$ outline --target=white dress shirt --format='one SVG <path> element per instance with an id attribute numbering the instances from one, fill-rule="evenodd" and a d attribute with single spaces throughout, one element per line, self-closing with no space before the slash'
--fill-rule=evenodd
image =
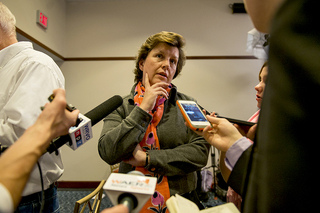
<path id="1" fill-rule="evenodd" d="M 23 134 L 26 129 L 34 123 L 41 112 L 40 107 L 43 106 L 48 102 L 48 98 L 54 89 L 59 88 L 64 88 L 65 81 L 64 77 L 56 63 L 48 56 L 43 53 L 34 50 L 31 42 L 18 42 L 5 48 L 0 51 L 0 142 L 5 145 L 11 145 Z M 63 166 L 60 154 L 59 155 L 45 153 L 38 161 L 41 166 L 45 190 L 51 184 L 59 179 L 63 172 Z M 22 194 L 24 196 L 41 191 L 40 174 L 36 165 L 31 174 L 28 182 Z"/>

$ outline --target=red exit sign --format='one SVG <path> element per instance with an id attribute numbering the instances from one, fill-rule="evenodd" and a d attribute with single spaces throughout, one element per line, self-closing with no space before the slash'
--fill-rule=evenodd
<path id="1" fill-rule="evenodd" d="M 45 15 L 39 10 L 37 10 L 37 23 L 41 26 L 46 29 L 48 26 L 48 17 Z"/>

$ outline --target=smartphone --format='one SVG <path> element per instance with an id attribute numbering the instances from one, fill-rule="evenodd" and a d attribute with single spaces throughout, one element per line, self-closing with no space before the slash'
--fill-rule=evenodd
<path id="1" fill-rule="evenodd" d="M 185 120 L 189 125 L 189 126 L 192 130 L 199 131 L 203 130 L 206 126 L 210 125 L 210 124 L 207 120 L 204 114 L 198 105 L 195 101 L 183 100 L 177 100 L 177 104 Z"/>

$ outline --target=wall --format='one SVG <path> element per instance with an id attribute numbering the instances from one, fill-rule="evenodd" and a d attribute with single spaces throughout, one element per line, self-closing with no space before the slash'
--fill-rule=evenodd
<path id="1" fill-rule="evenodd" d="M 187 39 L 187 46 L 186 50 L 188 55 L 249 55 L 245 52 L 247 31 L 251 30 L 253 27 L 247 14 L 232 14 L 228 5 L 234 2 L 234 0 L 162 0 L 158 1 L 142 0 L 108 0 L 106 1 L 69 1 L 67 5 L 68 16 L 67 25 L 67 52 L 66 57 L 105 56 L 132 56 L 136 55 L 137 50 L 147 37 L 162 30 L 173 31 L 182 35 Z"/>
<path id="2" fill-rule="evenodd" d="M 135 57 L 138 49 L 148 36 L 163 30 L 177 32 L 184 36 L 187 42 L 186 51 L 186 56 L 245 56 L 250 54 L 245 51 L 246 47 L 247 33 L 253 26 L 247 14 L 232 14 L 228 5 L 234 3 L 234 0 L 161 0 L 157 1 L 143 0 L 131 0 L 79 1 L 48 0 L 44 1 L 36 0 L 5 0 L 4 2 L 16 16 L 18 21 L 17 26 L 66 58 L 75 57 Z M 180 91 L 192 96 L 197 99 L 199 103 L 209 111 L 215 111 L 224 116 L 247 120 L 257 110 L 256 106 L 254 86 L 258 83 L 258 73 L 263 61 L 255 59 L 223 59 L 201 60 L 188 59 L 181 76 L 173 81 Z M 65 61 L 60 67 L 66 79 L 67 100 L 85 113 L 114 95 L 125 95 L 129 93 L 133 83 L 133 75 L 134 61 L 128 60 L 117 61 L 104 60 L 100 61 Z M 109 166 L 98 156 L 97 143 L 104 122 L 99 122 L 93 129 L 94 138 L 75 151 L 66 147 L 62 148 L 65 172 L 60 180 L 67 181 L 98 181 L 109 176 Z M 45 32 L 34 26 L 34 19 L 30 17 L 36 9 L 42 10 L 50 19 L 49 28 Z M 50 22 L 62 24 L 56 29 L 52 29 L 55 25 Z M 51 15 L 51 12 L 62 16 Z M 54 12 L 55 8 L 60 12 Z"/>
<path id="3" fill-rule="evenodd" d="M 182 75 L 173 81 L 179 90 L 196 98 L 201 105 L 210 111 L 215 111 L 224 116 L 243 119 L 248 119 L 256 110 L 255 95 L 254 86 L 258 83 L 258 79 L 257 75 L 261 65 L 259 60 L 188 60 L 183 70 Z M 128 94 L 133 83 L 133 73 L 131 72 L 134 66 L 134 61 L 105 61 L 95 62 L 65 62 L 62 66 L 66 80 L 67 100 L 77 107 L 83 112 L 87 112 L 102 102 L 115 95 L 124 95 Z M 94 138 L 75 151 L 73 151 L 67 147 L 62 147 L 63 155 L 63 160 L 66 171 L 60 180 L 101 180 L 101 178 L 106 178 L 109 173 L 109 168 L 105 162 L 100 159 L 97 149 L 98 140 L 104 122 L 99 122 L 93 129 Z M 211 158 L 208 163 L 211 165 Z"/>
<path id="4" fill-rule="evenodd" d="M 245 51 L 246 47 L 247 32 L 254 28 L 247 14 L 232 14 L 228 5 L 234 2 L 233 0 L 163 0 L 159 1 L 141 0 L 119 0 L 113 1 L 67 2 L 67 46 L 66 57 L 129 57 L 136 56 L 138 49 L 148 36 L 163 30 L 177 32 L 184 36 L 187 42 L 186 51 L 187 56 L 216 56 L 251 55 Z M 179 90 L 196 98 L 200 104 L 210 111 L 215 111 L 225 116 L 242 119 L 247 119 L 257 110 L 256 106 L 254 86 L 258 83 L 258 73 L 263 62 L 259 60 L 223 60 L 188 60 L 183 70 L 182 75 L 172 82 L 177 85 Z M 86 112 L 114 95 L 125 95 L 129 93 L 133 83 L 133 77 L 134 61 L 65 61 L 61 67 L 66 79 L 66 85 L 68 100 L 84 112 Z M 103 124 L 101 121 L 93 130 L 94 136 L 90 144 L 86 144 L 75 152 L 71 151 L 67 148 L 63 147 L 66 171 L 61 180 L 95 180 L 108 174 L 105 163 L 98 157 L 97 144 Z M 71 169 L 80 164 L 84 166 L 85 170 L 75 172 Z M 77 161 L 71 161 L 74 157 Z"/>
<path id="5" fill-rule="evenodd" d="M 1 0 L 1 2 L 7 6 L 15 16 L 17 21 L 16 26 L 20 29 L 47 46 L 56 52 L 61 55 L 65 55 L 66 20 L 66 4 L 65 0 Z M 36 20 L 37 10 L 39 10 L 45 14 L 48 18 L 48 28 L 44 29 L 36 24 Z"/>

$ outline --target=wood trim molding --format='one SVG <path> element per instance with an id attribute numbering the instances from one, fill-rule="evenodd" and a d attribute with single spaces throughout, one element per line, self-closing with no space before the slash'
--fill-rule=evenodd
<path id="1" fill-rule="evenodd" d="M 31 41 L 35 43 L 46 50 L 50 52 L 54 55 L 58 57 L 63 60 L 64 60 L 64 57 L 59 54 L 39 41 L 34 38 L 17 27 L 16 28 L 16 32 L 20 34 L 25 37 Z"/>
<path id="2" fill-rule="evenodd" d="M 131 60 L 135 60 L 136 57 L 66 57 L 66 58 L 56 52 L 50 48 L 34 38 L 17 27 L 16 28 L 16 32 L 22 35 L 31 41 L 35 43 L 51 53 L 64 61 L 117 61 L 122 60 L 120 61 Z M 187 60 L 224 60 L 224 59 L 228 60 L 241 59 L 241 60 L 248 59 L 258 59 L 254 56 L 248 55 L 238 55 L 234 56 L 230 55 L 231 56 L 186 56 Z"/>
<path id="3" fill-rule="evenodd" d="M 128 60 L 134 60 L 137 58 L 135 57 L 74 57 L 70 58 L 64 58 L 65 61 L 109 61 Z M 248 56 L 245 55 L 241 56 L 186 56 L 187 60 L 220 60 L 225 59 L 229 60 L 238 59 L 258 59 L 254 56 Z"/>
<path id="4" fill-rule="evenodd" d="M 135 57 L 71 57 L 69 58 L 64 58 L 65 61 L 110 61 L 127 60 L 135 60 Z"/>
<path id="5" fill-rule="evenodd" d="M 228 56 L 187 56 L 185 57 L 189 60 L 218 60 L 225 59 L 229 60 L 238 59 L 258 59 L 254 56 L 248 55 L 246 55 L 230 56 L 232 55 Z"/>

